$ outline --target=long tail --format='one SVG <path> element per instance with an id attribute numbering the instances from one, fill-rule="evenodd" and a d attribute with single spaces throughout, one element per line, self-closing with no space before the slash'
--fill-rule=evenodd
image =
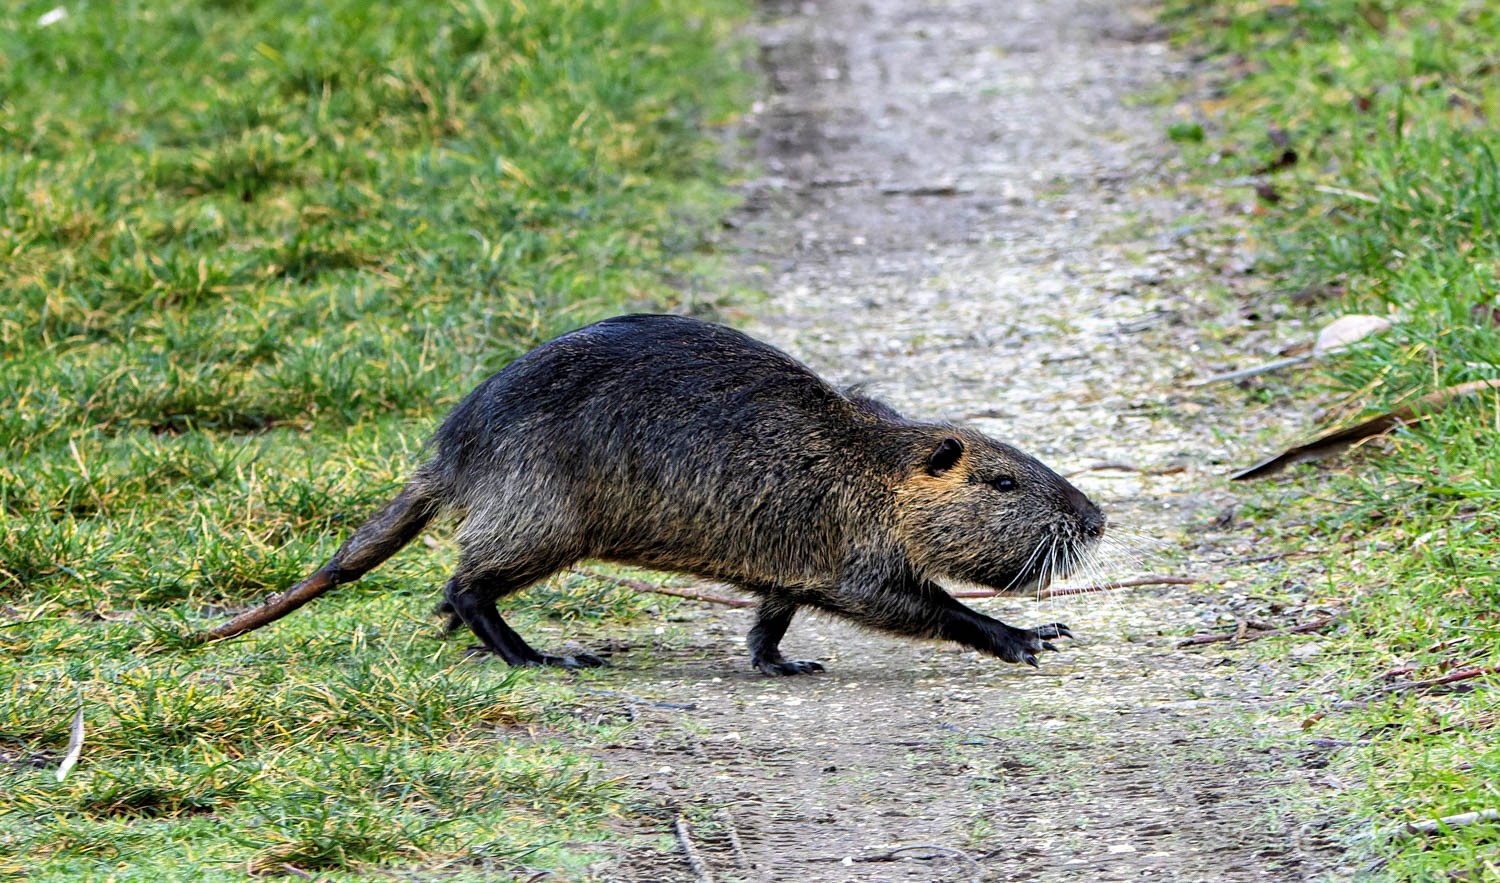
<path id="1" fill-rule="evenodd" d="M 219 626 L 195 636 L 203 642 L 233 637 L 261 627 L 277 620 L 338 585 L 354 581 L 393 555 L 418 535 L 441 508 L 428 482 L 419 476 L 408 484 L 398 496 L 360 526 L 327 563 L 289 590 L 272 596 L 262 605 L 239 615 Z"/>

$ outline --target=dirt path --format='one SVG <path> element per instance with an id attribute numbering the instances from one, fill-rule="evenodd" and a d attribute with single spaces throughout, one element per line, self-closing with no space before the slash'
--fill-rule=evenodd
<path id="1" fill-rule="evenodd" d="M 1162 476 L 1092 470 L 1075 478 L 1123 530 L 1162 538 L 1168 554 L 1154 566 L 1213 578 L 1248 546 L 1212 524 L 1228 498 L 1220 482 L 1226 454 L 1197 404 L 1169 393 L 1195 366 L 1195 267 L 1180 240 L 1184 207 L 1157 192 L 1164 123 L 1157 110 L 1131 101 L 1182 70 L 1144 9 L 1097 0 L 1047 2 L 827 0 L 767 8 L 759 37 L 772 92 L 758 116 L 760 161 L 770 175 L 754 185 L 737 235 L 770 300 L 746 315 L 748 330 L 789 350 L 835 381 L 861 384 L 912 416 L 962 420 L 1027 449 L 1063 472 L 1111 461 L 1182 469 Z M 1324 862 L 1276 809 L 1275 789 L 1304 777 L 1244 716 L 1283 697 L 1288 682 L 1250 656 L 1178 651 L 1163 633 L 1211 623 L 1235 602 L 1220 591 L 1146 589 L 1115 598 L 1040 602 L 978 602 L 977 606 L 1016 624 L 1066 620 L 1079 637 L 1033 672 L 956 648 L 899 641 L 817 617 L 793 624 L 787 654 L 824 660 L 826 676 L 774 680 L 749 672 L 742 645 L 750 614 L 691 606 L 690 621 L 627 655 L 590 687 L 616 691 L 636 725 L 597 755 L 656 797 L 660 825 L 594 868 L 598 879 L 751 881 L 1002 880 L 1306 880 L 1320 875 Z M 682 813 L 697 819 L 689 837 L 705 867 L 695 871 L 673 838 L 673 821 Z M 1113 575 L 1138 573 L 1127 561 Z"/>

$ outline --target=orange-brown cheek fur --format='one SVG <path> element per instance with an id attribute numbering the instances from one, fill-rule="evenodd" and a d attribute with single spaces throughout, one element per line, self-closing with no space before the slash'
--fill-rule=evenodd
<path id="1" fill-rule="evenodd" d="M 915 473 L 903 481 L 896 489 L 895 504 L 900 533 L 908 545 L 907 551 L 912 561 L 920 570 L 933 575 L 950 573 L 959 562 L 954 560 L 950 544 L 941 542 L 932 529 L 942 523 L 952 521 L 958 510 L 955 504 L 969 489 L 970 477 L 965 469 L 957 467 L 935 477 L 924 470 Z"/>

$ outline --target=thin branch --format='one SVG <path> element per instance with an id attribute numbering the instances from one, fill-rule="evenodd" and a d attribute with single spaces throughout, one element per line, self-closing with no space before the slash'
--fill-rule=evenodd
<path id="1" fill-rule="evenodd" d="M 1301 355 L 1277 360 L 1242 369 L 1222 373 L 1188 382 L 1187 387 L 1194 388 L 1229 381 L 1242 379 L 1298 365 L 1315 357 L 1310 353 Z"/>
<path id="2" fill-rule="evenodd" d="M 1352 199 L 1372 204 L 1379 204 L 1380 200 L 1376 197 L 1362 192 L 1326 185 L 1313 185 L 1312 189 L 1318 192 Z"/>
<path id="3" fill-rule="evenodd" d="M 1196 578 L 1156 575 L 1149 576 L 1137 579 L 1082 587 L 1069 587 L 1042 590 L 1032 595 L 1024 596 L 1039 600 L 1057 597 L 1096 593 L 1124 588 L 1154 585 L 1190 585 L 1201 584 L 1205 581 Z M 1000 596 L 1000 592 L 988 589 L 951 592 L 954 598 L 986 598 Z"/>
<path id="4" fill-rule="evenodd" d="M 1492 808 L 1435 819 L 1429 819 L 1410 822 L 1395 832 L 1394 836 L 1398 839 L 1406 839 L 1422 835 L 1443 833 L 1445 829 L 1455 829 L 1476 824 L 1493 821 L 1500 821 L 1500 810 Z"/>
<path id="5" fill-rule="evenodd" d="M 1248 642 L 1267 637 L 1314 632 L 1322 630 L 1340 621 L 1345 615 L 1341 612 L 1293 627 L 1269 630 L 1247 635 L 1241 634 L 1239 630 L 1232 634 L 1201 634 L 1182 640 L 1176 645 L 1178 649 L 1221 642 Z"/>
<path id="6" fill-rule="evenodd" d="M 739 835 L 738 828 L 730 811 L 727 807 L 719 810 L 715 813 L 715 817 L 723 825 L 738 864 L 742 870 L 751 871 L 759 879 L 763 878 L 758 869 L 757 865 L 751 860 L 746 851 Z"/>
<path id="7" fill-rule="evenodd" d="M 1100 592 L 1132 587 L 1155 585 L 1190 585 L 1203 584 L 1204 580 L 1196 578 L 1159 575 L 1150 575 L 1146 577 L 1136 579 L 1084 587 L 1068 587 L 1044 590 L 1036 594 L 1036 600 L 1043 600 L 1048 598 Z"/>
<path id="8" fill-rule="evenodd" d="M 1141 467 L 1131 463 L 1122 461 L 1097 462 L 1086 467 L 1066 473 L 1064 477 L 1070 478 L 1090 471 L 1112 471 L 1135 472 L 1150 476 L 1170 475 L 1185 472 L 1186 466 L 1178 465 L 1155 468 Z"/>
<path id="9" fill-rule="evenodd" d="M 1225 567 L 1266 562 L 1286 559 L 1321 555 L 1324 551 L 1317 549 L 1299 549 L 1272 554 L 1226 560 L 1215 562 Z"/>
<path id="10" fill-rule="evenodd" d="M 930 860 L 939 856 L 955 857 L 972 866 L 979 874 L 972 879 L 976 882 L 984 878 L 985 869 L 977 860 L 962 850 L 945 845 L 924 843 L 897 847 L 879 854 L 852 858 L 853 863 L 875 863 L 899 861 L 903 859 L 902 854 L 919 850 L 928 850 L 938 855 L 911 856 L 919 860 Z"/>
<path id="11" fill-rule="evenodd" d="M 674 826 L 678 841 L 682 848 L 688 863 L 696 876 L 697 883 L 713 883 L 713 877 L 707 864 L 698 853 L 691 838 L 691 833 L 685 817 L 679 816 Z"/>
<path id="12" fill-rule="evenodd" d="M 1428 680 L 1395 684 L 1382 688 L 1380 692 L 1387 693 L 1418 689 L 1422 689 L 1475 678 L 1490 674 L 1500 673 L 1500 665 L 1474 668 L 1449 673 L 1441 677 Z"/>

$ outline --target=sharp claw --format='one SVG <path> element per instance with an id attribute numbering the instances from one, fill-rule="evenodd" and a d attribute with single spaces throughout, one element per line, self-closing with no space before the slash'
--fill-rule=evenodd
<path id="1" fill-rule="evenodd" d="M 1060 636 L 1071 638 L 1074 636 L 1071 632 L 1065 625 L 1057 624 L 1056 628 Z"/>
<path id="2" fill-rule="evenodd" d="M 1049 642 L 1043 640 L 1042 645 L 1042 649 L 1050 651 L 1057 651 L 1058 649 L 1056 646 Z"/>
<path id="3" fill-rule="evenodd" d="M 766 675 L 780 677 L 825 672 L 823 664 L 809 660 L 786 660 L 779 662 L 756 662 L 752 660 L 752 665 Z"/>
<path id="4" fill-rule="evenodd" d="M 1036 656 L 1030 653 L 1025 653 L 1022 660 L 1027 664 L 1035 668 L 1039 668 L 1039 662 Z"/>

